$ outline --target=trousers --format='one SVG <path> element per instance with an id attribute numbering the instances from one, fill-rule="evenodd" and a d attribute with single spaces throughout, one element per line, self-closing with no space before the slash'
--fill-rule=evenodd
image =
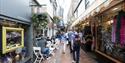
<path id="1" fill-rule="evenodd" d="M 74 44 L 73 47 L 73 60 L 77 62 L 75 63 L 79 63 L 80 51 L 80 45 L 76 44 Z"/>

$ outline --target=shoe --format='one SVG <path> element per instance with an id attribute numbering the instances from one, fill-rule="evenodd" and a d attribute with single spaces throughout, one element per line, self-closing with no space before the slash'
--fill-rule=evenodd
<path id="1" fill-rule="evenodd" d="M 52 57 L 47 57 L 49 58 L 45 58 L 48 60 Z"/>
<path id="2" fill-rule="evenodd" d="M 75 63 L 74 59 L 72 62 L 73 63 Z"/>
<path id="3" fill-rule="evenodd" d="M 71 49 L 70 52 L 71 53 L 74 51 Z"/>
<path id="4" fill-rule="evenodd" d="M 62 53 L 65 54 L 65 52 Z"/>

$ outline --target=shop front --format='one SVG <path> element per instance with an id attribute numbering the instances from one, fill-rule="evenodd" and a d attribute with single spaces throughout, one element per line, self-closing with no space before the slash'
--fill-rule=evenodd
<path id="1" fill-rule="evenodd" d="M 93 42 L 94 38 L 94 34 L 93 36 L 94 33 L 92 31 L 93 27 L 92 29 L 93 25 L 90 24 L 95 22 L 91 19 L 94 17 L 88 17 L 90 18 L 86 18 L 84 21 L 80 21 L 75 27 L 81 32 L 82 32 L 83 36 L 83 40 L 86 40 L 82 42 L 84 42 L 83 46 L 82 44 L 82 49 L 87 52 L 90 52 L 94 50 L 95 46 L 94 45 L 94 40 Z"/>
<path id="2" fill-rule="evenodd" d="M 96 19 L 95 24 L 96 24 L 95 27 L 96 27 L 95 30 L 96 28 L 95 32 L 96 30 L 95 35 L 96 33 L 95 37 L 96 37 L 95 39 L 96 43 L 95 52 L 96 52 L 112 61 L 116 63 L 120 63 L 125 62 L 124 60 L 125 58 L 125 18 L 124 3 L 125 5 L 124 1 L 118 2 L 120 3 L 113 1 L 112 1 L 109 6 L 110 7 L 104 8 L 100 8 L 103 9 L 99 11 L 101 12 L 96 15 L 95 16 L 95 21 Z"/>
<path id="3" fill-rule="evenodd" d="M 27 22 L 23 21 L 25 22 L 15 19 L 9 18 L 4 16 L 0 16 L 0 63 L 2 62 L 3 63 L 18 63 L 16 62 L 24 63 L 31 59 L 33 54 L 32 54 L 31 50 L 32 52 L 32 25 L 31 27 L 30 22 Z"/>
<path id="4" fill-rule="evenodd" d="M 107 0 L 107 1 L 103 3 L 87 15 L 90 17 L 84 17 L 87 18 L 82 20 L 84 21 L 80 21 L 79 24 L 76 25 L 76 27 L 83 31 L 84 39 L 85 37 L 86 42 L 84 46 L 86 47 L 84 48 L 88 50 L 86 51 L 93 51 L 101 56 L 102 59 L 104 57 L 112 62 L 117 63 L 123 63 L 125 62 L 124 58 L 125 60 L 125 1 L 123 0 Z M 89 44 L 86 48 L 87 41 Z M 86 38 L 89 37 L 89 39 Z M 108 2 L 108 6 L 107 4 Z"/>
<path id="5" fill-rule="evenodd" d="M 32 57 L 33 59 L 33 34 L 31 18 L 31 9 L 30 4 L 31 6 L 31 0 L 12 0 L 14 1 L 6 0 L 0 0 L 0 63 L 32 63 L 30 62 L 26 62 L 29 61 Z"/>

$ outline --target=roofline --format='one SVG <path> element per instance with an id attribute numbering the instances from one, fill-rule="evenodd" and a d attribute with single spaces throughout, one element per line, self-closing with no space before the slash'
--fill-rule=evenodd
<path id="1" fill-rule="evenodd" d="M 76 12 L 82 1 L 83 0 L 80 0 L 80 1 L 74 11 L 74 14 Z"/>
<path id="2" fill-rule="evenodd" d="M 40 6 L 40 3 L 36 0 L 32 0 L 39 6 Z"/>

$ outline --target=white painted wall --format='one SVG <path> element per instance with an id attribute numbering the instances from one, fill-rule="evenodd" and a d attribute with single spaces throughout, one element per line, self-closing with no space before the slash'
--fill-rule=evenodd
<path id="1" fill-rule="evenodd" d="M 57 6 L 58 4 L 57 11 L 58 14 L 56 15 L 59 16 L 60 8 L 59 7 L 63 8 L 64 9 L 63 18 L 62 18 L 65 24 L 67 23 L 67 17 L 70 6 L 72 0 L 57 0 Z"/>
<path id="2" fill-rule="evenodd" d="M 83 1 L 82 0 L 81 4 L 78 9 L 78 16 L 80 16 L 85 10 L 85 2 Z"/>
<path id="3" fill-rule="evenodd" d="M 63 3 L 64 7 L 64 13 L 63 18 L 64 16 L 63 21 L 64 19 L 64 24 L 66 24 L 68 20 L 67 18 L 68 14 L 68 12 L 70 9 L 70 5 L 72 0 L 64 0 L 64 5 Z"/>
<path id="4" fill-rule="evenodd" d="M 57 9 L 56 13 L 57 11 L 57 16 L 60 16 L 60 7 L 63 8 L 63 6 L 64 0 L 56 0 L 57 2 Z"/>
<path id="5" fill-rule="evenodd" d="M 36 0 L 42 5 L 47 5 L 43 7 L 46 7 L 46 9 L 44 8 L 48 14 L 52 17 L 53 17 L 53 7 L 49 0 Z M 42 10 L 41 11 L 42 13 Z M 43 11 L 44 11 L 44 10 L 43 9 Z"/>
<path id="6" fill-rule="evenodd" d="M 107 0 L 97 0 L 94 2 L 92 2 L 90 6 L 86 9 L 85 8 L 83 5 L 84 5 L 84 2 L 82 2 L 82 3 L 78 9 L 78 19 L 77 19 L 72 23 L 71 27 L 72 27 L 78 23 L 79 23 L 80 20 L 82 20 L 88 16 L 91 11 L 92 11 L 101 4 Z M 98 8 L 97 10 L 99 10 Z M 92 0 L 90 0 L 90 1 L 91 1 Z M 94 1 L 95 0 L 93 0 L 93 1 Z"/>
<path id="7" fill-rule="evenodd" d="M 53 17 L 53 10 L 54 12 L 52 4 L 48 1 L 50 0 L 48 0 L 47 5 L 47 11 L 50 16 Z"/>
<path id="8" fill-rule="evenodd" d="M 45 6 L 40 8 L 40 13 L 48 12 L 47 11 L 47 7 Z"/>
<path id="9" fill-rule="evenodd" d="M 52 2 L 51 4 L 49 0 L 37 0 L 41 5 L 45 5 L 47 6 L 42 6 L 40 10 L 40 12 L 47 12 L 52 18 L 53 16 L 53 11 L 54 13 Z M 48 27 L 47 31 L 47 35 L 48 37 L 52 37 L 52 28 L 50 27 Z M 52 22 L 50 18 L 49 17 L 50 22 L 49 20 L 50 23 L 47 24 L 50 24 Z"/>

